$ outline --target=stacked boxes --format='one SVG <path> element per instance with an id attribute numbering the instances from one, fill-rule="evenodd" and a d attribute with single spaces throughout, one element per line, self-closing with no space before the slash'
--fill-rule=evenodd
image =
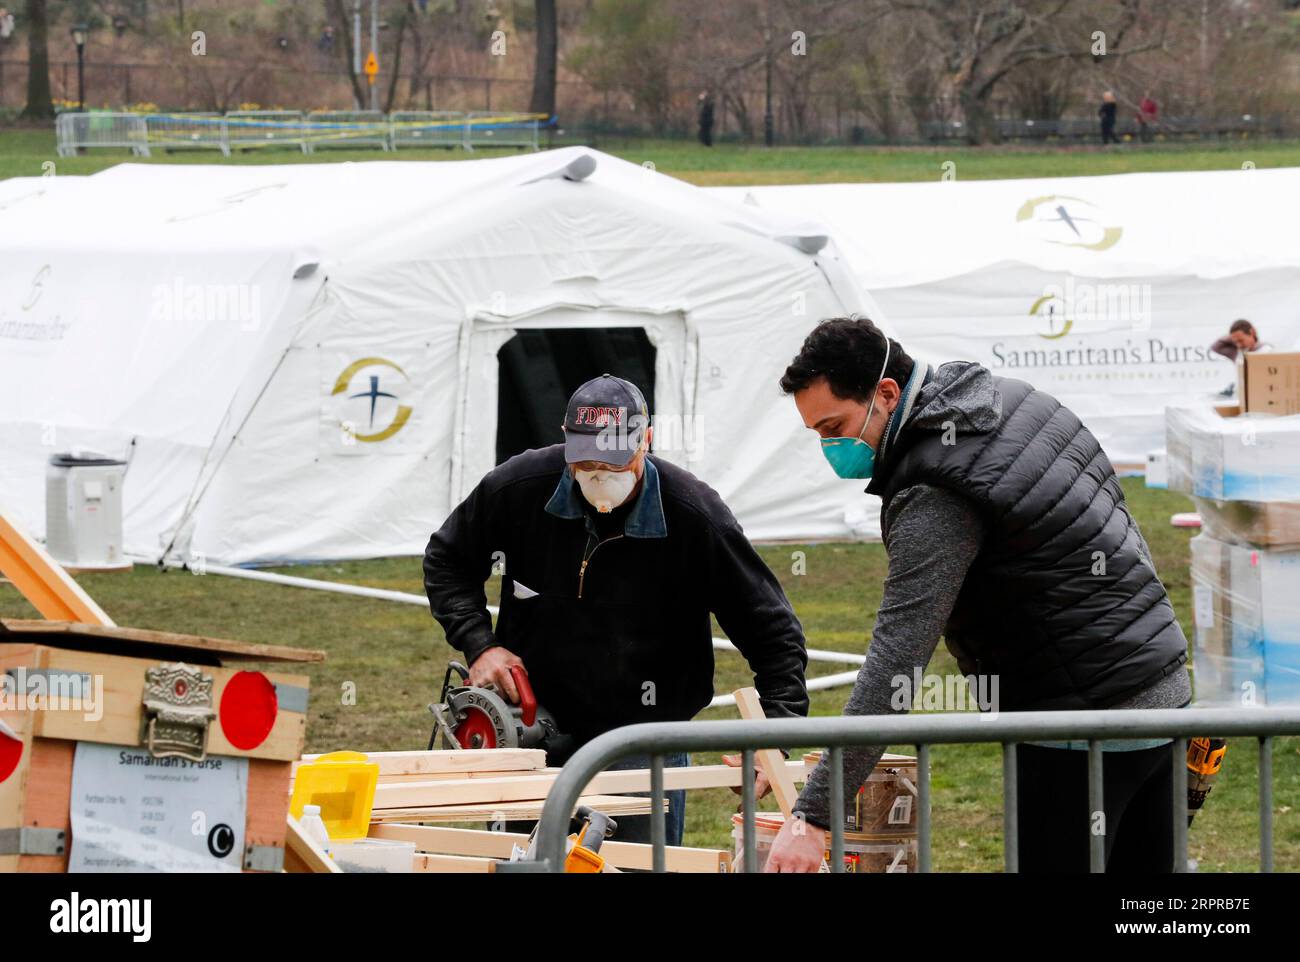
<path id="1" fill-rule="evenodd" d="M 1191 541 L 1195 632 L 1194 669 L 1198 704 L 1300 704 L 1300 416 L 1237 415 L 1230 411 L 1170 409 L 1167 413 L 1170 488 L 1192 495 L 1203 523 L 1203 533 Z"/>

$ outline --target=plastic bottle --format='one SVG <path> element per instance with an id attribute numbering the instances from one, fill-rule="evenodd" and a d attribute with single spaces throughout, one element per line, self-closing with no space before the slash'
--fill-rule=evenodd
<path id="1" fill-rule="evenodd" d="M 320 815 L 320 806 L 307 804 L 303 806 L 303 812 L 300 822 L 306 834 L 317 841 L 320 846 L 327 854 L 331 854 L 331 842 L 325 825 Z"/>

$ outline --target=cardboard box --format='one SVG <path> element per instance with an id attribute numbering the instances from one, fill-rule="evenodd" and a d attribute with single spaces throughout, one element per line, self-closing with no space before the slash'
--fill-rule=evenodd
<path id="1" fill-rule="evenodd" d="M 1219 501 L 1300 502 L 1300 416 L 1274 416 L 1249 413 L 1227 418 L 1208 406 L 1168 408 L 1166 412 L 1166 447 L 1168 458 L 1168 489 Z"/>
<path id="2" fill-rule="evenodd" d="M 1227 543 L 1202 534 L 1191 540 L 1195 632 L 1194 675 L 1197 704 L 1300 704 L 1300 550 L 1270 550 Z"/>
<path id="3" fill-rule="evenodd" d="M 916 757 L 886 753 L 851 802 L 845 824 L 845 831 L 879 837 L 914 837 L 917 832 L 917 762 Z M 803 757 L 810 771 L 820 760 L 821 752 L 811 752 Z"/>
<path id="4" fill-rule="evenodd" d="M 1204 532 L 1217 540 L 1250 546 L 1271 548 L 1292 546 L 1300 548 L 1300 502 L 1221 501 L 1196 497 L 1195 502 L 1197 511 L 1201 518 Z"/>
<path id="5" fill-rule="evenodd" d="M 1250 353 L 1239 353 L 1237 362 L 1238 384 L 1237 396 L 1245 413 L 1288 415 L 1300 414 L 1300 352 L 1282 352 L 1261 351 Z"/>

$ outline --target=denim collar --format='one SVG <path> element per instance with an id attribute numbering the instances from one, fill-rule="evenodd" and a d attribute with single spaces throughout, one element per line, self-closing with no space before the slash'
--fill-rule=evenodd
<path id="1" fill-rule="evenodd" d="M 631 537 L 644 538 L 664 538 L 667 534 L 666 521 L 663 510 L 658 473 L 653 461 L 648 456 L 644 463 L 644 470 L 640 491 L 625 521 L 624 534 Z M 571 467 L 566 466 L 557 486 L 545 508 L 546 512 L 563 519 L 572 520 L 588 519 L 588 515 L 584 509 L 582 496 L 574 480 Z"/>

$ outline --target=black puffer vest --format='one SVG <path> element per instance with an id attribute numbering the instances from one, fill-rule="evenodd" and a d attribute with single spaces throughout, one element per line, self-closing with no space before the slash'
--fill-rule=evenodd
<path id="1" fill-rule="evenodd" d="M 1001 399 L 1001 419 L 987 433 L 918 427 L 912 416 L 895 437 L 867 490 L 882 497 L 886 511 L 895 494 L 918 483 L 948 488 L 973 502 L 986 520 L 983 547 L 969 570 L 944 634 L 964 674 L 998 674 L 1001 710 L 1059 710 L 1109 707 L 1143 690 L 1185 663 L 1187 643 L 1162 583 L 1141 550 L 1141 538 L 1112 467 L 1093 434 L 1056 399 L 1016 379 L 993 378 Z"/>

